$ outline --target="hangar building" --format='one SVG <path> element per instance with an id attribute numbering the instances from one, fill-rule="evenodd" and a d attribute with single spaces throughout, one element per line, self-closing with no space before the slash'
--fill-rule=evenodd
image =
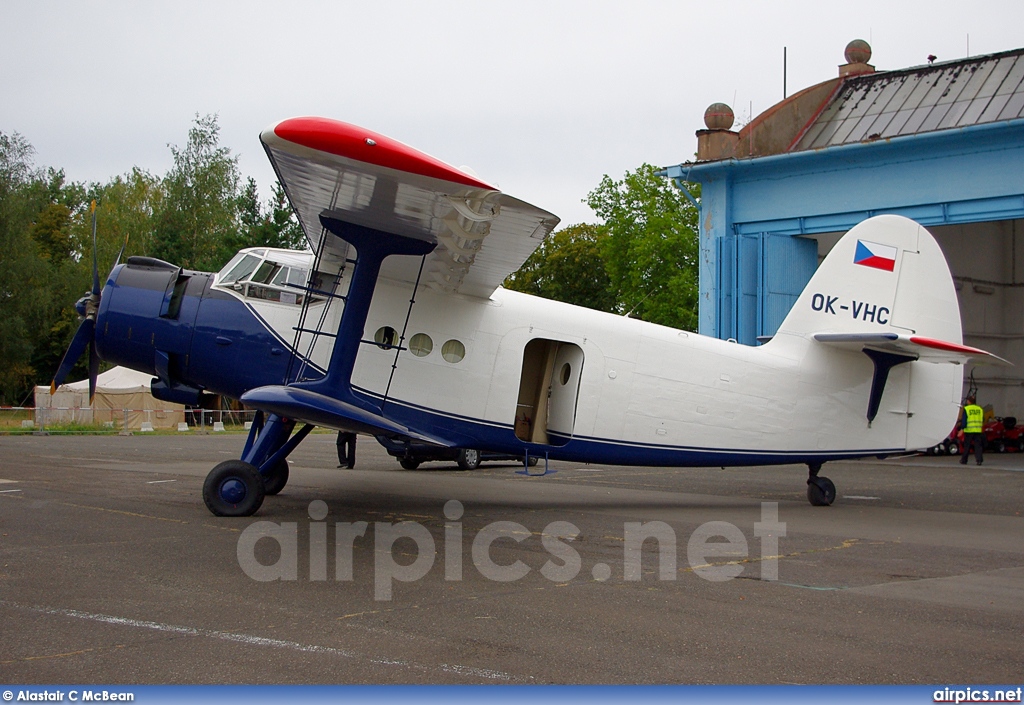
<path id="1" fill-rule="evenodd" d="M 714 103 L 705 114 L 706 129 L 698 131 L 697 160 L 666 168 L 665 173 L 676 180 L 701 184 L 700 223 L 700 333 L 751 345 L 775 332 L 822 258 L 843 233 L 862 220 L 879 213 L 896 213 L 916 220 L 934 233 L 950 264 L 959 298 L 966 344 L 986 349 L 1015 363 L 1015 368 L 973 367 L 981 404 L 992 404 L 997 415 L 1024 417 L 1024 49 L 881 72 L 869 64 L 872 49 L 860 39 L 850 43 L 838 76 L 793 94 L 733 132 L 731 109 Z"/>

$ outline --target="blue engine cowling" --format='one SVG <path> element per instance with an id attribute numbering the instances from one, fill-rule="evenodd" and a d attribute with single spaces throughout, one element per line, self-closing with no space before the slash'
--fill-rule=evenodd
<path id="1" fill-rule="evenodd" d="M 203 391 L 238 398 L 247 390 L 258 386 L 284 383 L 289 359 L 289 347 L 276 338 L 245 303 L 228 293 L 212 288 L 213 274 L 187 270 L 155 258 L 133 257 L 111 272 L 103 292 L 97 319 L 96 338 L 97 351 L 104 360 L 154 375 L 151 391 L 156 398 L 170 402 L 198 405 Z"/>

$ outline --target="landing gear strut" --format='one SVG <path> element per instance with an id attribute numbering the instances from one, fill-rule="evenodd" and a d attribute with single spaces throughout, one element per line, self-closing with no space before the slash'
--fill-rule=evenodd
<path id="1" fill-rule="evenodd" d="M 308 423 L 293 435 L 295 421 L 272 414 L 268 414 L 264 424 L 264 413 L 258 411 L 240 460 L 225 461 L 214 467 L 204 482 L 203 497 L 208 508 L 214 515 L 236 517 L 251 516 L 260 508 L 266 495 L 278 494 L 284 487 L 289 477 L 289 469 L 286 457 L 305 437 L 314 427 Z"/>
<path id="2" fill-rule="evenodd" d="M 819 463 L 808 463 L 809 475 L 807 482 L 807 497 L 811 505 L 816 506 L 829 506 L 834 502 L 836 495 L 836 489 L 834 484 L 829 478 L 818 475 L 823 464 Z"/>

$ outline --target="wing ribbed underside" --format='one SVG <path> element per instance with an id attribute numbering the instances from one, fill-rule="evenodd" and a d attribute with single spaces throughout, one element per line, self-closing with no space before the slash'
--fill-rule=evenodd
<path id="1" fill-rule="evenodd" d="M 373 163 L 361 159 L 309 147 L 284 139 L 274 132 L 276 125 L 260 136 L 314 252 L 326 236 L 326 254 L 343 259 L 349 256 L 347 243 L 324 232 L 318 218 L 323 214 L 386 232 L 397 233 L 438 243 L 434 251 L 427 256 L 420 284 L 441 291 L 487 298 L 508 274 L 516 270 L 552 230 L 559 220 L 548 212 L 508 196 L 449 166 L 453 178 L 460 178 L 464 183 Z M 384 262 L 380 277 L 413 283 L 419 271 L 419 258 L 393 256 Z M 417 153 L 406 147 L 402 155 L 415 169 Z M 338 122 L 347 130 L 359 129 Z"/>

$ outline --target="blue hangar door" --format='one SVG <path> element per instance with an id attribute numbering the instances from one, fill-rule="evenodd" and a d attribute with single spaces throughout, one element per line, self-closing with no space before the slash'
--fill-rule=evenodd
<path id="1" fill-rule="evenodd" d="M 751 234 L 736 234 L 718 240 L 719 281 L 716 337 L 735 340 L 741 344 L 756 345 L 758 336 L 770 336 L 774 334 L 817 268 L 818 262 L 818 245 L 815 239 L 763 232 Z"/>

